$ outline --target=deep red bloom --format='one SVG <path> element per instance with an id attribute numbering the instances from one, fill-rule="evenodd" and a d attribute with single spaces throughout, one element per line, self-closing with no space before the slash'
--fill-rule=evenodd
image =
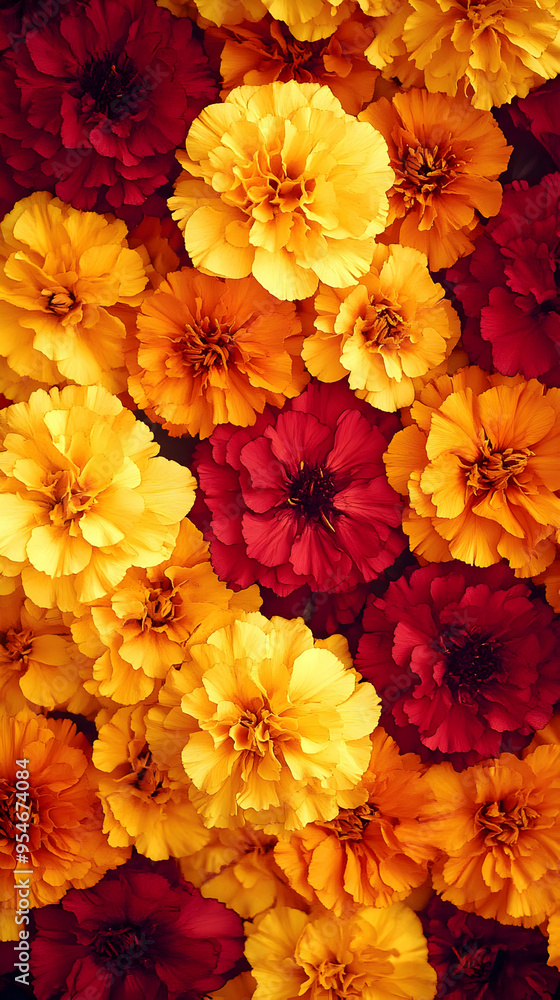
<path id="1" fill-rule="evenodd" d="M 447 279 L 455 283 L 454 291 L 462 304 L 467 320 L 463 333 L 463 344 L 473 362 L 507 375 L 522 374 L 526 379 L 537 377 L 548 386 L 560 386 L 560 173 L 546 175 L 540 183 L 530 187 L 523 181 L 516 181 L 505 189 L 502 208 L 498 216 L 490 220 L 477 240 L 474 252 L 447 271 Z"/>
<path id="2" fill-rule="evenodd" d="M 77 208 L 110 211 L 124 205 L 140 205 L 158 188 L 174 177 L 176 148 L 183 143 L 191 122 L 218 91 L 200 41 L 193 37 L 190 19 L 176 19 L 166 10 L 144 0 L 92 0 L 85 6 L 73 4 L 39 30 L 26 32 L 21 43 L 6 54 L 0 77 L 3 99 L 0 114 L 0 144 L 18 182 L 27 188 L 48 189 Z"/>
<path id="3" fill-rule="evenodd" d="M 455 906 L 435 897 L 421 917 L 428 945 L 429 962 L 438 973 L 438 990 L 436 996 L 451 1000 L 551 1000 L 560 982 L 560 971 L 547 965 L 547 941 L 539 929 L 527 929 L 515 926 L 505 926 L 496 921 L 458 910 Z"/>
<path id="4" fill-rule="evenodd" d="M 220 988 L 243 967 L 243 931 L 240 917 L 217 901 L 203 898 L 193 886 L 181 880 L 173 862 L 151 863 L 144 859 L 136 858 L 117 871 L 111 872 L 91 890 L 69 890 L 60 905 L 43 907 L 35 912 L 37 933 L 32 945 L 31 964 L 36 1000 L 66 1000 L 93 995 L 100 1000 L 202 1000 L 205 994 Z"/>
<path id="5" fill-rule="evenodd" d="M 390 584 L 382 598 L 370 597 L 364 613 L 363 630 L 355 665 L 379 692 L 384 707 L 380 721 L 405 751 L 416 751 L 427 761 L 451 760 L 456 770 L 504 751 L 519 752 L 529 741 L 533 732 L 547 725 L 560 694 L 558 663 L 560 620 L 542 600 L 533 597 L 529 587 L 516 579 L 512 571 L 502 563 L 484 570 L 456 562 L 425 566 Z"/>
<path id="6" fill-rule="evenodd" d="M 560 168 L 560 79 L 557 77 L 538 88 L 526 97 L 513 103 L 509 110 L 514 123 L 531 131 L 535 137 L 548 152 L 551 156 L 556 166 Z"/>
<path id="7" fill-rule="evenodd" d="M 268 408 L 252 427 L 239 429 L 226 424 L 217 428 L 208 441 L 197 447 L 194 463 L 208 515 L 206 522 L 199 505 L 198 523 L 210 541 L 213 564 L 219 577 L 239 589 L 257 581 L 283 597 L 305 584 L 314 592 L 344 593 L 376 577 L 392 564 L 405 545 L 401 529 L 401 500 L 387 482 L 382 457 L 391 437 L 401 425 L 395 416 L 382 413 L 358 399 L 342 384 L 311 386 L 279 412 Z"/>

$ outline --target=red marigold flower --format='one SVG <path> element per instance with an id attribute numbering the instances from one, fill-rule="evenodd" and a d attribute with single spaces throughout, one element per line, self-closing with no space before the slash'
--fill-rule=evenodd
<path id="1" fill-rule="evenodd" d="M 28 188 L 49 189 L 78 208 L 106 211 L 124 206 L 138 205 L 176 174 L 174 149 L 183 143 L 191 122 L 218 91 L 200 42 L 193 37 L 189 19 L 177 21 L 167 11 L 143 0 L 93 0 L 87 5 L 67 8 L 38 31 L 29 31 L 7 55 L 0 76 L 4 106 L 0 112 L 0 144 L 17 181 Z"/>
<path id="2" fill-rule="evenodd" d="M 199 525 L 209 540 L 213 563 L 219 577 L 238 589 L 258 581 L 283 597 L 306 583 L 314 592 L 345 592 L 375 578 L 391 565 L 404 548 L 399 497 L 387 482 L 381 458 L 387 443 L 399 427 L 398 419 L 363 403 L 344 385 L 312 385 L 279 413 L 268 408 L 252 427 L 242 430 L 224 424 L 195 451 L 195 462 L 209 519 L 204 523 L 204 511 L 199 503 Z"/>
<path id="3" fill-rule="evenodd" d="M 539 929 L 506 926 L 494 920 L 463 912 L 435 896 L 421 918 L 428 944 L 429 961 L 438 973 L 438 996 L 451 1000 L 521 1000 L 550 1000 L 560 982 L 560 973 L 547 965 L 547 950 L 546 939 Z"/>
<path id="4" fill-rule="evenodd" d="M 117 873 L 112 873 L 91 890 L 68 892 L 59 906 L 45 906 L 36 922 L 37 934 L 32 945 L 31 966 L 37 1000 L 93 996 L 98 1000 L 201 1000 L 208 992 L 219 988 L 240 971 L 243 952 L 243 931 L 240 917 L 217 901 L 203 898 L 197 889 L 181 880 L 173 862 L 152 864 L 136 857 Z"/>
<path id="5" fill-rule="evenodd" d="M 525 98 L 511 105 L 510 114 L 513 121 L 516 125 L 529 129 L 535 137 L 548 152 L 552 158 L 556 166 L 560 168 L 560 78 L 556 77 L 532 92 Z"/>
<path id="6" fill-rule="evenodd" d="M 451 760 L 456 770 L 506 750 L 517 752 L 528 743 L 533 732 L 548 724 L 560 692 L 557 661 L 560 638 L 560 620 L 544 602 L 532 596 L 528 586 L 516 580 L 512 571 L 502 564 L 481 570 L 456 562 L 423 567 L 391 584 L 382 598 L 371 597 L 363 619 L 364 630 L 355 665 L 378 690 L 384 707 L 380 722 L 393 736 L 403 750 L 418 752 L 425 761 Z"/>
<path id="7" fill-rule="evenodd" d="M 515 181 L 505 189 L 501 212 L 487 224 L 477 240 L 474 252 L 447 271 L 447 278 L 455 284 L 454 291 L 461 303 L 467 318 L 463 336 L 463 344 L 472 361 L 507 375 L 521 374 L 526 379 L 537 377 L 548 386 L 560 386 L 560 300 L 558 293 L 560 266 L 558 247 L 560 236 L 560 172 L 545 176 L 540 183 L 529 187 L 526 181 Z"/>

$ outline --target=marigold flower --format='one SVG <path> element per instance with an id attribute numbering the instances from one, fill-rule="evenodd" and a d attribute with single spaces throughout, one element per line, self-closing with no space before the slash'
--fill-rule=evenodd
<path id="1" fill-rule="evenodd" d="M 411 58 L 419 69 L 423 70 L 427 89 L 452 95 L 458 92 L 466 92 L 475 107 L 489 110 L 511 101 L 516 95 L 522 97 L 545 80 L 555 77 L 560 71 L 560 24 L 555 0 L 492 0 L 488 3 L 466 4 L 461 0 L 410 0 L 411 11 L 404 30 L 403 39 Z"/>
<path id="2" fill-rule="evenodd" d="M 395 181 L 389 192 L 389 209 L 388 226 L 380 239 L 382 243 L 398 243 L 416 248 L 427 255 L 431 271 L 449 266 L 473 249 L 472 234 L 480 216 L 491 217 L 498 213 L 502 200 L 502 187 L 497 179 L 507 166 L 511 150 L 490 112 L 474 109 L 465 97 L 450 97 L 416 89 L 395 95 L 391 102 L 383 97 L 360 113 L 359 120 L 369 122 L 382 133 L 388 145 L 391 165 L 395 174 Z"/>
<path id="3" fill-rule="evenodd" d="M 195 802 L 208 826 L 230 827 L 241 825 L 245 819 L 268 832 L 297 829 L 318 818 L 332 819 L 341 805 L 350 806 L 359 800 L 354 790 L 366 768 L 370 754 L 369 733 L 374 729 L 379 715 L 378 698 L 372 685 L 361 683 L 351 664 L 347 644 L 340 635 L 316 642 L 302 620 L 268 619 L 254 612 L 211 634 L 205 643 L 192 646 L 188 653 L 201 674 L 199 685 L 182 697 L 181 711 L 195 719 L 197 728 L 182 751 L 182 762 L 187 774 L 201 794 Z"/>
<path id="4" fill-rule="evenodd" d="M 362 907 L 343 919 L 336 919 L 322 911 L 310 915 L 295 909 L 280 907 L 269 912 L 258 923 L 246 926 L 248 936 L 245 951 L 258 985 L 252 1000 L 330 1000 L 334 996 L 347 1000 L 390 1000 L 395 996 L 407 1000 L 433 1000 L 436 990 L 436 972 L 428 963 L 427 947 L 419 919 L 411 909 L 399 902 L 381 911 L 371 907 Z"/>
<path id="5" fill-rule="evenodd" d="M 118 872 L 110 874 L 92 890 L 67 893 L 60 906 L 43 909 L 37 920 L 37 933 L 33 941 L 30 961 L 36 1000 L 53 1000 L 61 996 L 94 996 L 100 1000 L 124 997 L 131 1000 L 201 1000 L 236 975 L 243 963 L 243 927 L 239 917 L 214 900 L 203 900 L 196 888 L 180 881 L 173 863 L 150 864 L 143 858 L 135 858 Z"/>
<path id="6" fill-rule="evenodd" d="M 129 390 L 135 401 L 151 418 L 161 423 L 171 436 L 192 435 L 207 437 L 218 423 L 246 426 L 255 422 L 257 412 L 262 412 L 267 403 L 281 407 L 287 398 L 300 394 L 308 379 L 301 360 L 301 324 L 292 303 L 281 302 L 267 292 L 251 277 L 235 280 L 207 276 L 191 268 L 185 268 L 162 281 L 156 292 L 145 300 L 137 321 L 138 371 L 129 377 Z"/>
<path id="7" fill-rule="evenodd" d="M 179 151 L 178 158 L 185 170 L 176 183 L 176 193 L 168 204 L 185 235 L 185 244 L 195 266 L 207 273 L 239 278 L 253 274 L 263 287 L 281 299 L 305 298 L 315 291 L 319 280 L 342 287 L 366 272 L 372 260 L 375 236 L 385 228 L 388 206 L 386 193 L 395 178 L 388 164 L 386 143 L 375 128 L 346 114 L 328 87 L 293 81 L 253 87 L 241 86 L 230 93 L 223 104 L 209 106 L 190 128 L 186 143 L 187 155 Z"/>
<path id="8" fill-rule="evenodd" d="M 145 718 L 147 706 L 120 708 L 110 720 L 99 728 L 98 737 L 93 746 L 92 764 L 98 769 L 99 796 L 105 816 L 103 832 L 107 834 L 109 845 L 117 847 L 134 846 L 138 852 L 155 861 L 167 860 L 171 856 L 179 857 L 199 850 L 209 841 L 210 835 L 202 823 L 189 799 L 187 782 L 170 779 L 165 769 L 155 763 L 146 740 Z"/>
<path id="9" fill-rule="evenodd" d="M 5 714 L 1 716 L 0 768 L 0 909 L 10 911 L 18 907 L 17 880 L 14 876 L 14 868 L 33 870 L 29 884 L 29 903 L 31 907 L 41 907 L 58 901 L 70 887 L 83 888 L 94 885 L 108 869 L 124 863 L 131 851 L 111 848 L 102 832 L 94 769 L 90 762 L 91 749 L 84 736 L 76 731 L 75 725 L 67 719 L 54 720 L 24 709 L 12 719 Z M 17 793 L 18 776 L 27 774 L 24 780 L 29 784 L 28 795 L 24 800 Z M 18 931 L 12 919 L 11 937 Z M 17 761 L 29 761 L 24 769 Z M 21 851 L 21 845 L 25 845 L 25 856 Z M 29 839 L 23 840 L 24 831 Z"/>
<path id="10" fill-rule="evenodd" d="M 433 369 L 443 364 L 457 342 L 461 332 L 459 317 L 445 297 L 444 288 L 431 279 L 424 254 L 409 247 L 380 245 L 375 248 L 371 270 L 354 286 L 338 289 L 321 285 L 315 298 L 316 332 L 304 340 L 302 355 L 309 372 L 323 381 L 332 382 L 345 377 L 358 397 L 383 410 L 392 411 L 411 405 L 414 399 L 416 380 L 423 384 L 433 376 Z"/>
<path id="11" fill-rule="evenodd" d="M 436 854 L 419 834 L 418 816 L 425 806 L 426 795 L 430 794 L 422 778 L 423 769 L 418 758 L 410 754 L 400 757 L 398 746 L 379 726 L 371 738 L 372 750 L 371 759 L 358 787 L 364 792 L 363 801 L 352 809 L 341 809 L 335 818 L 328 821 L 315 821 L 292 835 L 289 841 L 281 840 L 274 849 L 275 858 L 288 878 L 290 885 L 310 903 L 319 902 L 340 917 L 356 904 L 377 907 L 386 907 L 406 897 L 426 880 L 428 863 Z"/>
<path id="12" fill-rule="evenodd" d="M 410 410 L 413 423 L 394 436 L 384 457 L 390 484 L 408 497 L 410 506 L 405 512 L 403 526 L 410 539 L 411 550 L 435 563 L 455 558 L 472 565 L 489 566 L 505 558 L 519 577 L 535 575 L 552 562 L 555 553 L 554 536 L 560 525 L 560 470 L 556 458 L 560 444 L 560 389 L 546 389 L 539 381 L 512 380 L 500 375 L 488 375 L 473 366 L 451 377 L 443 375 L 424 389 Z"/>
<path id="13" fill-rule="evenodd" d="M 508 924 L 536 927 L 557 908 L 560 889 L 560 746 L 541 745 L 522 760 L 508 753 L 456 773 L 448 762 L 432 766 L 425 776 L 435 796 L 426 806 L 423 823 L 426 839 L 441 850 L 441 858 L 435 862 L 432 874 L 434 888 L 442 897 L 464 910 Z"/>
<path id="14" fill-rule="evenodd" d="M 0 410 L 0 572 L 13 576 L 21 572 L 24 591 L 39 607 L 56 607 L 65 612 L 99 598 L 116 586 L 131 566 L 151 567 L 170 555 L 179 530 L 179 523 L 193 504 L 195 481 L 188 469 L 158 456 L 152 433 L 103 387 L 69 387 L 35 391 L 28 400 Z"/>
<path id="15" fill-rule="evenodd" d="M 560 911 L 556 911 L 550 918 L 548 922 L 547 929 L 549 943 L 548 947 L 549 951 L 548 965 L 553 965 L 560 969 Z"/>
<path id="16" fill-rule="evenodd" d="M 116 394 L 126 388 L 124 357 L 126 327 L 115 308 L 119 305 L 138 306 L 148 279 L 140 253 L 128 247 L 124 222 L 93 213 L 80 212 L 45 192 L 38 192 L 18 202 L 0 225 L 0 299 L 3 319 L 0 340 L 0 353 L 5 359 L 1 385 L 5 394 L 26 398 L 41 383 L 46 389 L 69 380 L 79 384 L 100 384 Z"/>

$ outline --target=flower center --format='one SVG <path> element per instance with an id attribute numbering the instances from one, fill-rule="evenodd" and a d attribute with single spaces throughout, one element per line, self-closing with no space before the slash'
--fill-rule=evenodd
<path id="1" fill-rule="evenodd" d="M 501 644 L 484 633 L 477 634 L 476 630 L 466 631 L 452 629 L 440 635 L 440 645 L 445 655 L 445 681 L 453 692 L 459 696 L 476 693 L 479 688 L 495 677 L 502 667 Z"/>
<path id="2" fill-rule="evenodd" d="M 161 631 L 165 629 L 173 619 L 175 615 L 176 605 L 181 599 L 176 593 L 170 581 L 162 581 L 161 585 L 146 590 L 144 611 L 140 623 L 143 630 L 155 629 Z"/>
<path id="3" fill-rule="evenodd" d="M 147 966 L 153 964 L 149 954 L 155 940 L 150 934 L 154 933 L 152 928 L 125 923 L 120 925 L 105 928 L 97 932 L 92 943 L 94 953 L 103 965 L 111 972 L 116 975 L 124 974 L 133 967 L 139 965 Z"/>
<path id="4" fill-rule="evenodd" d="M 17 791 L 7 778 L 0 778 L 0 835 L 10 840 L 16 840 L 16 825 L 22 821 L 19 818 L 17 810 L 18 806 Z M 25 803 L 24 808 L 29 811 L 29 818 L 25 821 L 29 824 L 37 825 L 37 816 L 33 802 L 28 799 Z M 27 832 L 31 834 L 31 829 Z M 20 800 L 20 809 L 22 804 Z"/>
<path id="5" fill-rule="evenodd" d="M 247 707 L 242 710 L 244 712 L 229 729 L 229 735 L 233 741 L 235 750 L 255 753 L 263 757 L 273 750 L 273 739 L 281 734 L 283 730 L 277 717 L 269 710 L 263 707 L 253 708 Z"/>
<path id="6" fill-rule="evenodd" d="M 361 332 L 366 339 L 366 345 L 369 350 L 374 351 L 384 347 L 392 348 L 400 346 L 405 336 L 402 316 L 394 304 L 383 301 L 377 304 L 373 302 L 367 306 L 363 317 L 358 318 L 355 325 L 356 332 Z"/>
<path id="7" fill-rule="evenodd" d="M 500 451 L 494 449 L 489 439 L 485 436 L 478 459 L 475 464 L 471 466 L 467 480 L 467 485 L 471 487 L 475 495 L 484 492 L 502 490 L 507 490 L 511 479 L 516 487 L 523 489 L 523 482 L 520 478 L 526 467 L 529 459 L 534 453 L 527 448 L 517 450 L 510 448 Z"/>
<path id="8" fill-rule="evenodd" d="M 376 806 L 370 803 L 366 803 L 353 809 L 342 809 L 334 819 L 321 824 L 325 828 L 333 830 L 337 835 L 338 839 L 342 841 L 361 841 L 370 822 L 379 814 Z"/>
<path id="9" fill-rule="evenodd" d="M 206 374 L 213 368 L 227 369 L 229 357 L 233 342 L 233 336 L 230 329 L 223 329 L 218 321 L 208 317 L 204 317 L 194 325 L 185 325 L 185 337 L 179 342 L 178 346 L 184 360 L 195 375 Z"/>
<path id="10" fill-rule="evenodd" d="M 44 486 L 44 492 L 46 493 L 51 506 L 50 519 L 53 524 L 61 526 L 80 518 L 83 513 L 96 503 L 96 499 L 88 492 L 84 491 L 72 472 L 65 470 L 49 475 Z"/>
<path id="11" fill-rule="evenodd" d="M 535 819 L 538 819 L 538 812 L 522 801 L 518 801 L 514 794 L 510 794 L 503 800 L 485 803 L 478 811 L 477 818 L 481 830 L 484 834 L 484 841 L 487 846 L 509 845 L 516 844 L 519 838 L 520 831 L 531 828 Z"/>
<path id="12" fill-rule="evenodd" d="M 450 977 L 453 982 L 460 981 L 464 987 L 473 987 L 478 983 L 482 984 L 489 983 L 494 975 L 499 974 L 504 955 L 501 949 L 494 947 L 490 948 L 479 945 L 477 941 L 472 941 L 459 949 L 453 948 L 453 952 L 457 958 L 457 963 L 450 966 Z"/>
<path id="13" fill-rule="evenodd" d="M 11 626 L 4 635 L 0 635 L 0 641 L 10 659 L 15 660 L 23 660 L 30 655 L 32 649 L 33 633 L 32 629 L 22 629 L 18 630 Z"/>
<path id="14" fill-rule="evenodd" d="M 225 200 L 229 200 L 259 223 L 269 223 L 280 213 L 292 214 L 312 201 L 316 183 L 313 178 L 306 178 L 301 175 L 292 178 L 282 160 L 281 152 L 259 149 L 254 154 L 252 160 L 234 167 L 233 171 L 237 181 L 234 187 L 223 196 Z"/>
<path id="15" fill-rule="evenodd" d="M 294 508 L 299 515 L 310 521 L 321 521 L 329 529 L 334 532 L 334 528 L 332 522 L 334 510 L 332 501 L 335 493 L 334 478 L 333 474 L 329 471 L 320 467 L 309 466 L 302 459 L 297 473 L 289 475 L 288 494 L 287 504 Z"/>
<path id="16" fill-rule="evenodd" d="M 146 743 L 141 750 L 131 762 L 134 776 L 133 785 L 140 791 L 150 797 L 156 796 L 163 786 L 163 779 L 158 768 L 152 760 L 152 754 Z"/>
<path id="17" fill-rule="evenodd" d="M 56 315 L 60 316 L 65 315 L 75 306 L 76 298 L 74 294 L 65 290 L 65 291 L 50 294 L 48 302 L 47 309 Z"/>
<path id="18" fill-rule="evenodd" d="M 84 65 L 79 81 L 82 92 L 90 97 L 95 112 L 115 121 L 121 120 L 134 111 L 144 95 L 144 86 L 140 78 L 136 67 L 125 53 L 120 53 L 116 56 L 107 53 L 100 58 L 93 58 Z"/>

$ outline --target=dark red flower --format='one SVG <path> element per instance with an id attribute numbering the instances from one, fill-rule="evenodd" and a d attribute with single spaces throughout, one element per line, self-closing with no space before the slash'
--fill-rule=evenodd
<path id="1" fill-rule="evenodd" d="M 540 183 L 530 187 L 522 180 L 505 187 L 502 208 L 498 216 L 490 220 L 477 240 L 474 252 L 447 271 L 447 279 L 455 283 L 454 291 L 461 303 L 467 319 L 463 334 L 463 344 L 473 362 L 507 375 L 522 375 L 528 379 L 536 376 L 548 386 L 560 386 L 560 173 L 546 175 Z"/>
<path id="2" fill-rule="evenodd" d="M 435 897 L 421 917 L 428 945 L 429 962 L 438 973 L 438 986 L 436 997 L 448 1000 L 535 1000 L 551 1000 L 560 982 L 560 971 L 547 965 L 547 942 L 540 930 L 503 925 L 497 921 L 460 911 L 454 906 Z"/>
<path id="3" fill-rule="evenodd" d="M 345 385 L 312 385 L 280 412 L 268 408 L 252 427 L 239 429 L 226 424 L 217 428 L 208 441 L 197 447 L 194 461 L 208 518 L 199 502 L 197 522 L 210 542 L 213 565 L 219 577 L 238 589 L 257 581 L 284 597 L 306 583 L 312 592 L 344 593 L 376 577 L 391 565 L 406 545 L 401 529 L 401 501 L 387 482 L 382 456 L 391 437 L 401 425 L 395 416 L 382 413 L 358 399 Z"/>
<path id="4" fill-rule="evenodd" d="M 144 0 L 92 0 L 86 5 L 72 5 L 38 31 L 28 31 L 20 43 L 6 54 L 0 77 L 3 99 L 0 114 L 0 144 L 18 182 L 29 189 L 54 191 L 58 197 L 80 209 L 114 210 L 122 206 L 140 206 L 155 190 L 173 178 L 176 171 L 175 150 L 184 140 L 191 122 L 218 92 L 200 41 L 193 37 L 190 19 L 174 19 L 168 11 Z"/>
<path id="5" fill-rule="evenodd" d="M 510 113 L 514 123 L 531 131 L 534 136 L 549 153 L 557 167 L 560 167 L 560 78 L 551 80 L 531 93 L 527 97 L 517 101 L 511 106 Z"/>
<path id="6" fill-rule="evenodd" d="M 405 751 L 414 751 L 427 761 L 451 760 L 456 770 L 503 751 L 518 752 L 529 742 L 533 732 L 547 725 L 560 694 L 558 655 L 560 644 L 560 618 L 503 564 L 481 569 L 454 562 L 423 567 L 390 584 L 382 598 L 370 597 L 364 613 L 362 635 L 355 664 L 367 680 L 372 682 L 381 696 L 383 709 L 380 721 Z"/>

